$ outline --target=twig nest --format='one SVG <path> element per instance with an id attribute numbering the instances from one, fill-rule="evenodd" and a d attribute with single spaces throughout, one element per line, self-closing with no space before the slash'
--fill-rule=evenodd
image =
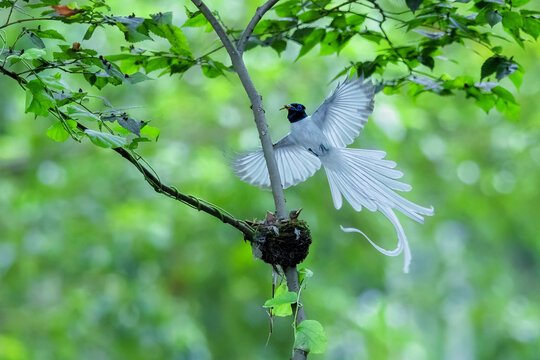
<path id="1" fill-rule="evenodd" d="M 252 223 L 257 230 L 251 243 L 254 256 L 261 259 L 265 262 L 274 265 L 279 265 L 284 268 L 297 265 L 305 259 L 309 252 L 309 247 L 311 243 L 311 236 L 309 228 L 306 222 L 297 219 L 300 211 L 291 212 L 291 219 L 276 220 L 272 214 L 268 213 L 265 221 Z"/>

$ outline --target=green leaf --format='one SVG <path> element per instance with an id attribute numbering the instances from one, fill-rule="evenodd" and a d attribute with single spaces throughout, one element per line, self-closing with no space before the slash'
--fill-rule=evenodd
<path id="1" fill-rule="evenodd" d="M 495 26 L 497 23 L 501 22 L 502 18 L 502 15 L 496 10 L 489 10 L 485 15 L 487 21 L 491 27 Z"/>
<path id="2" fill-rule="evenodd" d="M 206 26 L 207 22 L 207 20 L 203 14 L 201 13 L 200 13 L 195 16 L 188 19 L 187 20 L 182 26 L 183 27 L 197 27 Z"/>
<path id="3" fill-rule="evenodd" d="M 26 84 L 27 90 L 26 104 L 25 113 L 33 113 L 37 116 L 43 116 L 45 117 L 49 115 L 49 108 L 55 107 L 56 102 L 47 92 L 40 80 L 35 79 L 31 81 Z"/>
<path id="4" fill-rule="evenodd" d="M 34 32 L 28 31 L 27 33 L 32 43 L 36 46 L 41 49 L 45 48 L 45 44 L 43 42 Z"/>
<path id="5" fill-rule="evenodd" d="M 92 36 L 97 27 L 97 25 L 93 24 L 89 26 L 89 27 L 85 33 L 83 37 L 84 40 L 89 40 Z"/>
<path id="6" fill-rule="evenodd" d="M 296 303 L 297 299 L 297 294 L 293 292 L 288 291 L 275 296 L 274 298 L 268 300 L 264 303 L 263 307 L 273 307 L 286 304 L 291 304 Z"/>
<path id="7" fill-rule="evenodd" d="M 296 329 L 295 338 L 294 348 L 303 350 L 310 353 L 319 354 L 324 353 L 326 350 L 327 340 L 325 332 L 322 326 L 318 321 L 314 320 L 305 320 L 299 324 Z"/>
<path id="8" fill-rule="evenodd" d="M 127 17 L 121 16 L 114 16 L 113 19 L 117 21 L 117 25 L 120 30 L 124 32 L 125 39 L 130 42 L 136 42 L 146 40 L 152 40 L 148 35 L 148 29 L 144 25 L 145 18 L 143 18 L 132 16 Z"/>
<path id="9" fill-rule="evenodd" d="M 304 39 L 304 43 L 300 50 L 298 57 L 295 59 L 297 60 L 308 53 L 312 48 L 322 41 L 326 33 L 324 29 L 316 29 L 313 31 Z"/>
<path id="10" fill-rule="evenodd" d="M 502 17 L 502 23 L 505 28 L 512 30 L 521 28 L 523 25 L 523 19 L 522 17 L 519 13 L 510 11 L 504 11 Z"/>
<path id="11" fill-rule="evenodd" d="M 512 6 L 515 7 L 520 7 L 528 3 L 531 0 L 512 0 L 511 3 Z"/>
<path id="12" fill-rule="evenodd" d="M 31 31 L 35 33 L 38 37 L 43 38 L 50 39 L 54 39 L 66 41 L 66 40 L 63 35 L 60 34 L 60 33 L 53 29 L 43 30 L 32 29 Z"/>
<path id="13" fill-rule="evenodd" d="M 74 105 L 68 105 L 66 109 L 68 115 L 73 118 L 78 119 L 83 119 L 92 121 L 96 121 L 100 119 L 99 116 L 96 115 L 84 109 Z"/>
<path id="14" fill-rule="evenodd" d="M 523 72 L 521 68 L 517 68 L 519 69 L 513 73 L 509 75 L 509 79 L 513 82 L 514 86 L 519 90 L 520 86 L 521 86 L 524 73 Z"/>
<path id="15" fill-rule="evenodd" d="M 46 51 L 42 49 L 35 48 L 31 48 L 26 50 L 19 56 L 20 59 L 31 60 L 37 59 L 42 57 L 46 55 Z"/>
<path id="16" fill-rule="evenodd" d="M 69 133 L 65 128 L 63 123 L 59 121 L 55 123 L 47 130 L 46 135 L 53 140 L 58 142 L 62 142 L 68 139 L 69 137 Z M 75 128 L 77 124 L 75 121 L 71 120 L 66 120 L 66 126 L 67 126 L 71 129 Z"/>
<path id="17" fill-rule="evenodd" d="M 160 13 L 162 12 L 156 14 L 152 14 L 151 16 L 152 20 L 157 24 L 172 24 L 172 16 L 173 16 L 172 12 Z"/>
<path id="18" fill-rule="evenodd" d="M 406 0 L 406 3 L 409 8 L 413 13 L 419 8 L 423 1 L 424 0 Z"/>
<path id="19" fill-rule="evenodd" d="M 127 140 L 125 138 L 107 133 L 87 129 L 84 132 L 90 139 L 95 145 L 106 148 L 114 148 L 121 147 L 127 144 Z"/>
<path id="20" fill-rule="evenodd" d="M 285 40 L 281 39 L 277 39 L 273 41 L 271 46 L 278 54 L 279 56 L 285 50 L 287 46 L 287 42 Z"/>
<path id="21" fill-rule="evenodd" d="M 514 97 L 509 91 L 502 87 L 501 86 L 497 86 L 492 89 L 493 93 L 498 95 L 500 99 L 504 100 L 505 102 L 514 104 L 518 105 Z"/>
<path id="22" fill-rule="evenodd" d="M 156 142 L 158 140 L 160 135 L 160 131 L 159 128 L 150 126 L 148 125 L 143 126 L 140 131 L 141 136 L 144 136 L 154 138 Z"/>
<path id="23" fill-rule="evenodd" d="M 530 35 L 535 39 L 537 39 L 540 34 L 540 19 L 532 17 L 525 17 L 523 20 L 523 26 L 522 30 L 526 33 Z"/>
<path id="24" fill-rule="evenodd" d="M 291 315 L 292 315 L 292 310 L 291 305 L 297 301 L 297 294 L 293 292 L 288 291 L 287 285 L 284 281 L 276 290 L 274 294 L 274 298 L 267 300 L 263 306 L 266 307 L 272 307 L 271 313 L 275 316 L 285 317 Z M 291 294 L 294 294 L 294 300 L 293 297 Z"/>
<path id="25" fill-rule="evenodd" d="M 167 24 L 161 24 L 156 28 L 152 28 L 152 30 L 155 34 L 168 40 L 171 46 L 170 50 L 174 53 L 185 57 L 192 60 L 193 56 L 191 50 L 190 50 L 186 36 L 180 28 L 176 26 Z"/>

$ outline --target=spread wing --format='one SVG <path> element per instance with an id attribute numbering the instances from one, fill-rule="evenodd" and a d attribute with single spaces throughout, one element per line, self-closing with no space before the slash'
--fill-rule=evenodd
<path id="1" fill-rule="evenodd" d="M 327 137 L 332 145 L 336 147 L 344 147 L 352 143 L 363 128 L 373 110 L 374 104 L 374 88 L 370 81 L 364 82 L 364 78 L 363 77 L 348 79 L 339 85 L 326 99 L 313 114 L 311 117 Z"/>
<path id="2" fill-rule="evenodd" d="M 274 151 L 283 189 L 295 185 L 305 180 L 310 177 L 320 168 L 321 164 L 320 160 L 314 155 L 302 147 L 293 143 L 288 134 L 274 145 Z M 267 167 L 262 150 L 252 152 L 236 157 L 233 162 L 233 169 L 238 177 L 243 181 L 262 188 L 270 188 L 270 181 Z"/>

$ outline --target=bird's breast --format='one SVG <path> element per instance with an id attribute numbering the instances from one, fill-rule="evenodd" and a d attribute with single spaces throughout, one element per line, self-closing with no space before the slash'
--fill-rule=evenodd
<path id="1" fill-rule="evenodd" d="M 317 156 L 319 156 L 329 151 L 330 147 L 326 137 L 318 126 L 313 122 L 309 116 L 297 122 L 291 123 L 291 136 L 295 143 L 303 147 Z"/>

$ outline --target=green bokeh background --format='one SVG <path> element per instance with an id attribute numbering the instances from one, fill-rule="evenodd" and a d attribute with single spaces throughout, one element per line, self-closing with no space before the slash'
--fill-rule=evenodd
<path id="1" fill-rule="evenodd" d="M 349 206 L 334 210 L 324 172 L 285 192 L 289 209 L 303 208 L 302 217 L 310 223 L 314 241 L 304 266 L 315 272 L 303 294 L 307 316 L 322 323 L 328 335 L 328 351 L 312 359 L 538 359 L 540 348 L 540 254 L 538 181 L 540 173 L 540 45 L 529 42 L 524 50 L 502 42 L 527 71 L 519 92 L 506 78 L 502 83 L 513 91 L 521 106 L 520 122 L 511 122 L 495 111 L 486 114 L 463 96 L 447 97 L 426 94 L 413 101 L 406 95 L 377 94 L 374 113 L 354 147 L 385 150 L 415 189 L 405 196 L 423 205 L 434 205 L 436 215 L 420 225 L 399 214 L 409 239 L 413 257 L 410 274 L 402 274 L 403 259 L 383 257 L 360 236 L 340 232 L 339 225 L 359 227 L 385 248 L 395 247 L 394 227 L 379 213 L 356 212 Z M 287 359 L 292 345 L 291 318 L 277 319 L 268 346 L 269 319 L 262 305 L 271 293 L 271 267 L 253 258 L 240 233 L 217 220 L 155 193 L 133 166 L 111 151 L 93 146 L 89 141 L 56 143 L 44 135 L 52 120 L 24 115 L 24 94 L 14 81 L 0 77 L 0 343 L 0 359 Z M 106 88 L 102 93 L 116 106 L 138 105 L 131 114 L 162 129 L 158 143 L 144 144 L 139 150 L 166 183 L 223 207 L 239 218 L 260 218 L 274 206 L 271 194 L 238 181 L 228 166 L 235 152 L 257 148 L 258 139 L 247 99 L 234 73 L 210 81 L 195 67 L 181 77 L 165 77 L 135 85 Z M 295 63 L 298 47 L 292 44 L 280 58 L 268 47 L 246 52 L 246 63 L 263 98 L 274 141 L 289 131 L 284 113 L 277 110 L 287 102 L 303 102 L 311 113 L 336 84 L 329 81 L 351 60 L 370 59 L 377 49 L 372 44 L 354 39 L 339 57 L 319 57 L 316 50 Z M 471 43 L 464 48 L 450 47 L 442 55 L 460 59 L 460 64 L 438 60 L 437 70 L 455 75 L 464 72 L 479 78 L 479 66 L 490 54 Z M 135 13 L 140 16 L 161 11 L 174 11 L 176 24 L 184 23 L 183 1 L 129 2 L 109 1 L 115 14 Z M 223 20 L 239 27 L 247 22 L 259 2 L 220 1 L 208 4 L 221 13 Z M 99 30 L 87 45 L 105 54 L 117 53 L 123 43 L 121 34 Z M 196 56 L 217 46 L 216 35 L 196 29 L 184 29 Z M 56 26 L 71 41 L 80 41 L 86 28 Z M 159 48 L 160 43 L 143 42 L 142 47 Z M 399 30 L 392 30 L 391 38 L 405 38 Z M 73 88 L 85 85 L 71 78 Z M 397 0 L 382 5 L 397 6 Z"/>

